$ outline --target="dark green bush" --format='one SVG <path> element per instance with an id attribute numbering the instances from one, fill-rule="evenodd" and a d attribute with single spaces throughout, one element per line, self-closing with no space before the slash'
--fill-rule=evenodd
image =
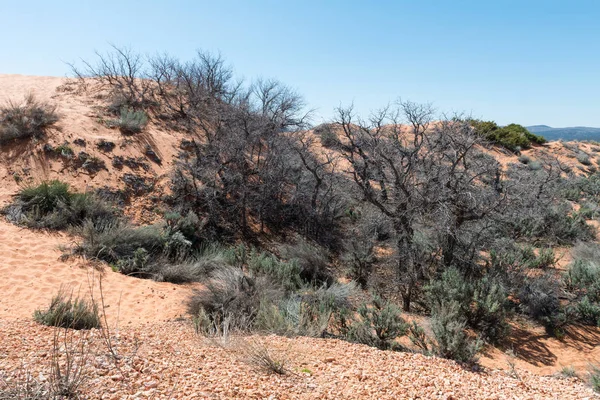
<path id="1" fill-rule="evenodd" d="M 75 329 L 79 330 L 84 329 L 100 328 L 101 324 L 97 306 L 93 303 L 79 298 L 73 298 L 72 293 L 68 295 L 62 289 L 52 300 L 48 310 L 36 310 L 34 314 L 35 321 L 41 324 L 52 326 Z"/>
<path id="2" fill-rule="evenodd" d="M 55 180 L 54 181 L 44 182 L 37 186 L 26 187 L 16 196 L 14 202 L 3 210 L 8 220 L 14 223 L 24 225 L 30 228 L 59 230 L 80 226 L 88 220 L 94 226 L 108 224 L 117 219 L 117 213 L 113 208 L 93 194 L 70 192 L 68 184 Z"/>
<path id="3" fill-rule="evenodd" d="M 59 118 L 56 112 L 56 107 L 43 102 L 37 101 L 33 95 L 27 95 L 22 105 L 10 102 L 6 105 L 0 108 L 0 146 L 11 141 L 25 139 L 39 139 L 45 136 L 47 130 L 55 125 Z"/>
<path id="4" fill-rule="evenodd" d="M 532 143 L 542 144 L 547 141 L 541 136 L 533 134 L 521 125 L 515 124 L 510 124 L 504 127 L 500 127 L 494 121 L 488 121 L 470 120 L 471 124 L 477 134 L 483 137 L 490 142 L 500 145 L 514 151 L 518 151 L 521 149 L 525 149 L 530 147 Z"/>
<path id="5" fill-rule="evenodd" d="M 322 146 L 326 148 L 334 149 L 338 148 L 341 144 L 340 140 L 330 124 L 324 124 L 314 129 L 315 134 L 319 135 Z"/>

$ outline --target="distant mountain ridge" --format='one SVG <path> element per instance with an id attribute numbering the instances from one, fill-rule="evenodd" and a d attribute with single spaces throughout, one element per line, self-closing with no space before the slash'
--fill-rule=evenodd
<path id="1" fill-rule="evenodd" d="M 545 125 L 534 125 L 525 127 L 532 133 L 537 134 L 545 137 L 548 141 L 559 140 L 559 139 L 576 141 L 591 140 L 600 141 L 600 128 L 578 126 L 574 127 L 555 128 Z"/>

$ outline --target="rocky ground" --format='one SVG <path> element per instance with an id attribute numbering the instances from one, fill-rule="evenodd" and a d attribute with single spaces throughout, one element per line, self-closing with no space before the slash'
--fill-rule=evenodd
<path id="1" fill-rule="evenodd" d="M 101 331 L 75 332 L 58 336 L 58 346 L 54 346 L 56 330 L 27 321 L 0 321 L 0 370 L 3 376 L 0 384 L 13 384 L 28 373 L 39 383 L 52 381 L 51 366 L 54 354 L 60 354 L 59 361 L 64 371 L 67 349 L 75 365 L 81 365 L 83 380 L 80 389 L 82 398 L 99 399 L 204 399 L 515 399 L 576 399 L 595 398 L 592 390 L 576 378 L 534 375 L 524 371 L 473 370 L 451 361 L 415 354 L 385 351 L 336 340 L 307 338 L 257 337 L 230 340 L 224 345 L 197 335 L 189 322 L 183 320 L 157 324 L 148 324 L 110 332 L 112 355 Z M 285 361 L 286 374 L 281 375 L 267 371 L 249 362 L 250 349 L 266 349 L 275 361 Z"/>

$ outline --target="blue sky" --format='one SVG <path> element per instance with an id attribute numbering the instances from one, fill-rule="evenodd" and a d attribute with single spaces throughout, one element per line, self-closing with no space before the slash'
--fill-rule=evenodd
<path id="1" fill-rule="evenodd" d="M 600 1 L 507 0 L 337 1 L 214 0 L 130 1 L 97 0 L 13 1 L 1 0 L 0 49 L 0 73 L 63 76 L 69 72 L 65 63 L 92 57 L 94 50 L 105 51 L 110 43 L 131 47 L 143 53 L 167 52 L 182 59 L 190 58 L 197 48 L 221 52 L 239 76 L 276 78 L 297 90 L 316 111 L 314 123 L 330 118 L 336 106 L 354 102 L 356 109 L 364 114 L 399 98 L 432 103 L 439 111 L 464 112 L 500 123 L 545 124 L 557 127 L 579 125 L 600 126 Z"/>

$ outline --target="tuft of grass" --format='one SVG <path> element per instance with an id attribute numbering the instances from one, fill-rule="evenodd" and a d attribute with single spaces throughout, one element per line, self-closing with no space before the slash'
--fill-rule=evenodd
<path id="1" fill-rule="evenodd" d="M 591 365 L 589 373 L 588 371 L 589 377 L 589 382 L 591 386 L 594 391 L 600 393 L 600 367 L 597 365 Z"/>
<path id="2" fill-rule="evenodd" d="M 115 127 L 120 129 L 123 134 L 134 134 L 142 132 L 146 126 L 148 122 L 148 118 L 147 114 L 143 111 L 130 108 L 124 105 L 120 110 L 119 119 L 107 121 L 107 126 L 111 128 Z"/>
<path id="3" fill-rule="evenodd" d="M 562 376 L 570 378 L 577 377 L 577 374 L 575 369 L 571 366 L 566 366 L 561 369 L 561 374 Z"/>
<path id="4" fill-rule="evenodd" d="M 240 337 L 233 341 L 232 345 L 232 349 L 240 355 L 242 360 L 246 362 L 249 365 L 254 367 L 263 372 L 284 375 L 288 372 L 288 368 L 286 366 L 287 360 L 276 356 L 263 341 L 256 339 L 244 339 Z"/>
<path id="5" fill-rule="evenodd" d="M 32 94 L 28 94 L 21 105 L 13 102 L 9 102 L 4 106 L 0 108 L 0 145 L 16 140 L 35 139 L 39 139 L 45 136 L 47 130 L 55 125 L 58 121 L 59 117 L 56 111 L 56 107 L 44 102 L 37 101 Z"/>
<path id="6" fill-rule="evenodd" d="M 68 294 L 61 289 L 53 298 L 47 310 L 36 310 L 34 313 L 34 320 L 43 325 L 66 328 L 79 330 L 84 329 L 100 328 L 101 326 L 97 305 L 92 302 L 82 299 L 76 297 L 74 298 L 72 293 Z"/>

